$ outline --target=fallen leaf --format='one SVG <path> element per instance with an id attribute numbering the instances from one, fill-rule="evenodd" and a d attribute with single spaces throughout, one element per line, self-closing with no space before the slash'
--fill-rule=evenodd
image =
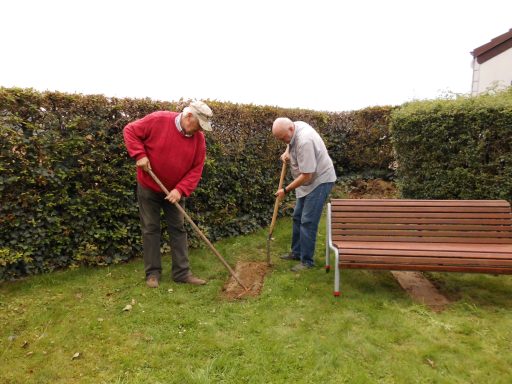
<path id="1" fill-rule="evenodd" d="M 135 305 L 136 304 L 136 300 L 132 298 L 131 303 L 131 305 Z"/>
<path id="2" fill-rule="evenodd" d="M 132 309 L 132 305 L 129 304 L 127 305 L 123 308 L 123 311 L 131 311 Z"/>
<path id="3" fill-rule="evenodd" d="M 27 353 L 26 356 L 30 356 L 33 355 L 33 352 L 31 351 Z"/>
<path id="4" fill-rule="evenodd" d="M 167 292 L 172 293 L 173 292 L 173 288 L 171 288 L 167 290 L 169 291 Z"/>
<path id="5" fill-rule="evenodd" d="M 24 341 L 22 345 L 20 346 L 23 348 L 27 348 L 29 344 L 29 342 L 28 341 Z"/>
<path id="6" fill-rule="evenodd" d="M 97 318 L 98 323 L 99 322 L 103 322 L 104 320 L 104 319 L 100 317 L 101 318 Z"/>
<path id="7" fill-rule="evenodd" d="M 78 359 L 80 356 L 80 352 L 76 352 L 72 357 L 72 360 Z"/>
<path id="8" fill-rule="evenodd" d="M 427 358 L 426 360 L 429 365 L 433 368 L 435 368 L 435 364 L 433 360 L 432 362 L 432 360 Z"/>

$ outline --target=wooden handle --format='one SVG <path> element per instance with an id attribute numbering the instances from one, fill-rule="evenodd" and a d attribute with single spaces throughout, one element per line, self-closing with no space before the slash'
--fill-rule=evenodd
<path id="1" fill-rule="evenodd" d="M 280 199 L 277 195 L 275 202 L 273 214 L 271 223 L 269 231 L 269 238 L 271 237 L 275 224 L 277 217 Z M 279 184 L 278 189 L 278 190 L 282 189 L 284 180 L 286 173 L 286 161 L 284 161 L 282 167 Z"/>

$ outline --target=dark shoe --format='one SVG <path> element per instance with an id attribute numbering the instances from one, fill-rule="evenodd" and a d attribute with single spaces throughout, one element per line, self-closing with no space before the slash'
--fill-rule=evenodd
<path id="1" fill-rule="evenodd" d="M 186 279 L 181 281 L 176 281 L 179 283 L 184 283 L 196 285 L 205 285 L 206 283 L 206 281 L 197 277 L 193 276 L 194 275 L 189 275 Z"/>
<path id="2" fill-rule="evenodd" d="M 155 275 L 149 275 L 146 280 L 146 285 L 150 288 L 158 288 L 159 284 L 158 277 Z"/>
<path id="3" fill-rule="evenodd" d="M 302 263 L 300 263 L 294 266 L 290 269 L 293 272 L 299 272 L 310 269 L 313 267 Z"/>
<path id="4" fill-rule="evenodd" d="M 290 252 L 291 253 L 285 254 L 280 256 L 281 259 L 286 260 L 300 260 L 300 257 L 295 256 L 294 254 Z"/>

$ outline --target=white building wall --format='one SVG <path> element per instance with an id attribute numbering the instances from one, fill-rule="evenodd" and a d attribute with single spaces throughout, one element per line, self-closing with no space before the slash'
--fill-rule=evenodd
<path id="1" fill-rule="evenodd" d="M 481 64 L 478 64 L 474 59 L 473 68 L 473 74 L 472 95 L 474 95 L 485 92 L 489 90 L 502 89 L 512 85 L 512 48 L 504 52 Z"/>

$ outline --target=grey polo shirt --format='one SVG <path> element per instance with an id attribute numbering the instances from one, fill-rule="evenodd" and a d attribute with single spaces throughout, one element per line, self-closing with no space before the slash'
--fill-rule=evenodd
<path id="1" fill-rule="evenodd" d="M 289 144 L 290 164 L 292 177 L 296 178 L 302 173 L 313 173 L 312 178 L 308 183 L 304 184 L 296 189 L 296 194 L 297 198 L 304 197 L 314 190 L 317 186 L 323 183 L 332 182 L 336 182 L 336 175 L 332 161 L 328 154 L 326 147 L 322 139 L 316 130 L 307 123 L 300 121 L 294 122 L 295 130 L 292 138 Z"/>

